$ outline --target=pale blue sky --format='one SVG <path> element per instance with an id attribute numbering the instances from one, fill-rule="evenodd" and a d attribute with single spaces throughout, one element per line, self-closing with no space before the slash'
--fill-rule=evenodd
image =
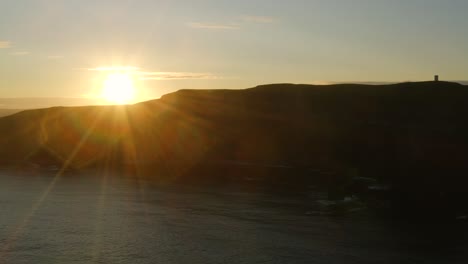
<path id="1" fill-rule="evenodd" d="M 428 80 L 436 72 L 445 80 L 468 80 L 468 15 L 468 0 L 291 0 L 230 1 L 214 0 L 185 1 L 139 0 L 41 0 L 0 1 L 0 97 L 71 97 L 94 96 L 102 86 L 103 72 L 87 70 L 105 66 L 138 66 L 136 84 L 140 101 L 182 88 L 247 88 L 258 84 L 282 82 L 306 83 L 374 81 L 387 82 Z"/>

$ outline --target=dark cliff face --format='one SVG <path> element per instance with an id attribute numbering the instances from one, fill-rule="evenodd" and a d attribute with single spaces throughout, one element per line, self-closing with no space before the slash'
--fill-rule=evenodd
<path id="1" fill-rule="evenodd" d="M 282 84 L 266 85 L 244 90 L 183 90 L 164 96 L 160 99 L 129 106 L 115 106 L 52 108 L 26 111 L 0 119 L 0 155 L 2 163 L 21 162 L 59 162 L 76 169 L 101 164 L 131 164 L 135 167 L 154 166 L 153 170 L 176 171 L 181 174 L 202 163 L 229 161 L 284 165 L 345 173 L 352 171 L 364 176 L 370 176 L 411 183 L 408 188 L 421 185 L 434 186 L 464 182 L 462 174 L 468 171 L 468 139 L 468 125 L 465 120 L 468 113 L 468 105 L 465 101 L 468 96 L 467 87 L 456 83 L 438 82 L 425 82 L 388 85 L 362 85 L 348 84 L 323 86 Z"/>

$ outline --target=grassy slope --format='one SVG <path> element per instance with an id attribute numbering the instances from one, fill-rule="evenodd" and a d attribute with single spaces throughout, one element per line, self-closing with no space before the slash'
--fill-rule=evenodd
<path id="1" fill-rule="evenodd" d="M 468 155 L 468 126 L 465 120 L 468 113 L 468 105 L 464 102 L 468 95 L 467 86 L 443 82 L 424 82 L 389 85 L 339 85 L 321 86 L 284 84 L 266 85 L 244 90 L 183 90 L 164 96 L 160 99 L 130 106 L 70 107 L 26 111 L 0 119 L 0 153 L 3 163 L 31 161 L 37 163 L 46 163 L 54 161 L 66 162 L 73 167 L 84 167 L 99 164 L 133 164 L 137 167 L 151 167 L 152 172 L 159 170 L 181 175 L 203 163 L 217 161 L 240 161 L 267 164 L 283 164 L 332 172 L 336 174 L 354 174 L 390 179 L 395 182 L 404 182 L 408 189 L 422 186 L 427 189 L 443 187 L 452 188 L 464 187 L 465 181 L 463 173 L 468 171 L 467 161 Z"/>

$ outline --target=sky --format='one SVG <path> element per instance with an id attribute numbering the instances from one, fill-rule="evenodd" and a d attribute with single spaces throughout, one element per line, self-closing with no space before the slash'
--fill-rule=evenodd
<path id="1" fill-rule="evenodd" d="M 44 97 L 49 98 L 98 98 L 109 74 L 116 70 L 130 72 L 135 89 L 135 101 L 148 100 L 179 89 L 237 89 L 272 83 L 391 82 L 430 80 L 434 74 L 439 74 L 443 80 L 468 80 L 468 35 L 465 31 L 468 27 L 468 1 L 464 0 L 265 0 L 200 0 L 196 1 L 168 0 L 0 0 L 0 98 Z"/>

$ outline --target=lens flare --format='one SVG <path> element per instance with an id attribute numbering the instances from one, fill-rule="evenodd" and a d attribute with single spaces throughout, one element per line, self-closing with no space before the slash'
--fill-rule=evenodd
<path id="1" fill-rule="evenodd" d="M 135 93 L 135 89 L 132 78 L 129 74 L 123 73 L 113 73 L 109 74 L 104 82 L 102 93 L 102 97 L 107 101 L 111 103 L 118 104 L 123 104 L 130 103 L 134 99 Z"/>

